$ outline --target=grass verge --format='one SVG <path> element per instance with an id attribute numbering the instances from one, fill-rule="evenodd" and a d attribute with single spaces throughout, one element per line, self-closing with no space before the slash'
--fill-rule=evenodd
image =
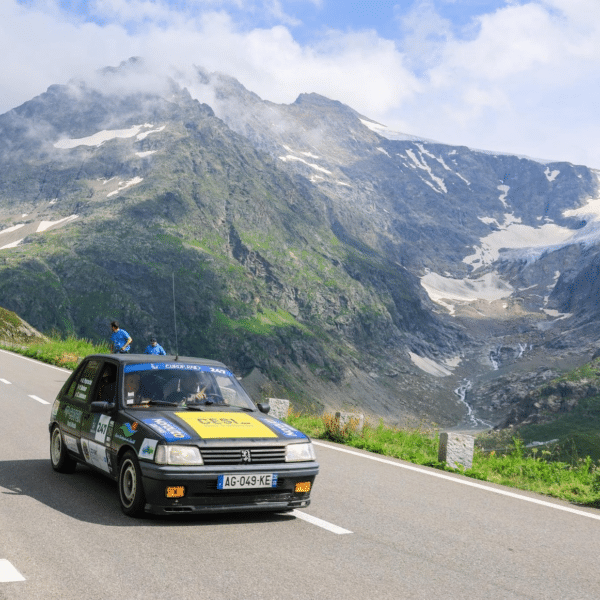
<path id="1" fill-rule="evenodd" d="M 557 459 L 552 451 L 540 448 L 526 448 L 520 437 L 506 438 L 507 434 L 501 432 L 500 436 L 494 433 L 477 435 L 472 468 L 457 471 L 469 477 L 514 488 L 536 492 L 583 506 L 600 508 L 600 462 L 594 462 L 589 456 L 584 458 L 573 457 L 569 463 Z M 446 464 L 438 461 L 439 435 L 436 430 L 424 428 L 408 429 L 390 428 L 380 423 L 376 426 L 367 423 L 360 432 L 353 423 L 341 424 L 331 415 L 313 416 L 291 413 L 285 421 L 316 439 L 327 440 L 401 459 L 416 464 L 452 471 Z M 491 444 L 503 446 L 501 450 L 485 450 Z"/>
<path id="2" fill-rule="evenodd" d="M 46 340 L 26 345 L 0 345 L 4 349 L 54 365 L 70 369 L 74 369 L 77 365 L 80 359 L 90 354 L 103 353 L 109 353 L 110 351 L 108 344 L 95 344 L 88 340 L 81 339 L 74 336 L 68 336 L 64 338 L 53 332 Z"/>

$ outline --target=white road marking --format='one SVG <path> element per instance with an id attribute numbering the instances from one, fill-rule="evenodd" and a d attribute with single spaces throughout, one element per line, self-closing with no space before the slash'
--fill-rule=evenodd
<path id="1" fill-rule="evenodd" d="M 596 514 L 589 512 L 522 495 L 502 489 L 492 487 L 456 476 L 447 475 L 442 472 L 437 472 L 412 465 L 405 464 L 386 459 L 331 445 L 320 442 L 316 442 L 313 438 L 312 443 L 318 446 L 322 446 L 327 448 L 398 467 L 446 480 L 494 493 L 555 509 L 590 518 L 600 520 L 600 514 Z"/>
<path id="2" fill-rule="evenodd" d="M 29 395 L 29 397 L 43 404 L 45 404 L 47 405 L 51 403 L 42 399 L 37 396 L 33 395 Z"/>
<path id="3" fill-rule="evenodd" d="M 1 378 L 0 377 L 0 382 L 4 383 L 5 384 L 11 385 L 11 382 L 5 379 Z"/>
<path id="4" fill-rule="evenodd" d="M 292 510 L 290 514 L 296 517 L 315 525 L 325 529 L 333 533 L 341 535 L 344 534 L 349 534 L 353 532 L 313 516 L 296 510 Z"/>
<path id="5" fill-rule="evenodd" d="M 0 559 L 0 582 L 8 582 L 25 581 L 25 579 L 9 561 L 5 559 Z"/>
<path id="6" fill-rule="evenodd" d="M 27 357 L 21 355 L 16 353 L 0 349 L 0 353 L 10 354 L 10 355 L 21 358 L 21 359 L 35 363 L 36 365 L 43 366 L 53 369 L 58 370 L 65 373 L 71 373 L 72 370 L 62 368 L 52 365 Z"/>

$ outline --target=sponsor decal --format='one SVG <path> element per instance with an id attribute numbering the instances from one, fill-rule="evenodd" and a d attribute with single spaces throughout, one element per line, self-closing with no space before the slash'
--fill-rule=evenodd
<path id="1" fill-rule="evenodd" d="M 90 440 L 83 439 L 81 440 L 83 453 L 86 462 L 104 471 L 109 472 L 109 464 L 108 462 L 105 447 Z"/>
<path id="2" fill-rule="evenodd" d="M 127 373 L 138 371 L 163 370 L 190 371 L 209 372 L 229 376 L 234 376 L 229 370 L 223 368 L 176 362 L 178 363 L 152 363 L 130 364 L 124 366 L 124 372 Z"/>
<path id="3" fill-rule="evenodd" d="M 83 399 L 84 401 L 87 397 L 87 396 L 89 389 L 89 385 L 84 384 L 80 382 L 77 386 L 75 394 L 74 394 L 76 398 Z"/>
<path id="4" fill-rule="evenodd" d="M 138 455 L 141 459 L 153 460 L 154 458 L 156 447 L 158 443 L 158 440 L 145 438 L 139 450 Z"/>
<path id="5" fill-rule="evenodd" d="M 287 438 L 306 438 L 307 436 L 301 432 L 283 422 L 268 417 L 260 419 L 265 423 L 271 428 L 277 431 Z"/>
<path id="6" fill-rule="evenodd" d="M 63 439 L 66 446 L 70 451 L 77 453 L 79 453 L 79 451 L 76 438 L 67 434 L 63 434 Z"/>
<path id="7" fill-rule="evenodd" d="M 67 405 L 63 411 L 64 414 L 68 420 L 73 421 L 77 424 L 81 423 L 82 410 L 75 408 L 71 406 Z"/>
<path id="8" fill-rule="evenodd" d="M 191 439 L 191 436 L 168 420 L 164 418 L 152 418 L 143 420 L 144 423 L 148 425 L 168 441 L 174 441 L 187 439 Z"/>
<path id="9" fill-rule="evenodd" d="M 95 428 L 95 440 L 103 444 L 105 443 L 107 435 L 108 428 L 111 418 L 109 415 L 100 415 L 97 424 Z M 94 426 L 92 426 L 92 434 L 94 431 Z"/>
<path id="10" fill-rule="evenodd" d="M 115 423 L 112 419 L 108 426 L 105 442 L 106 445 L 110 444 L 113 433 L 113 431 Z"/>
<path id="11" fill-rule="evenodd" d="M 138 424 L 139 423 L 135 422 L 131 424 L 129 423 L 124 423 L 118 430 L 120 434 L 126 438 L 130 438 L 137 433 Z"/>
<path id="12" fill-rule="evenodd" d="M 175 414 L 189 425 L 203 438 L 275 438 L 279 436 L 257 419 L 252 416 L 242 413 L 235 412 L 203 413 L 177 412 Z"/>

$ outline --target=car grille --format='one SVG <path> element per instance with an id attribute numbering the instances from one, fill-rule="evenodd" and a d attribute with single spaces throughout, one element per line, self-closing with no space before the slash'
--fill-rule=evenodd
<path id="1" fill-rule="evenodd" d="M 201 450 L 202 457 L 205 465 L 225 465 L 244 464 L 249 461 L 243 461 L 243 451 L 247 449 L 231 448 L 225 448 L 221 449 L 212 448 Z M 260 448 L 250 448 L 250 464 L 285 463 L 285 447 L 262 447 Z"/>

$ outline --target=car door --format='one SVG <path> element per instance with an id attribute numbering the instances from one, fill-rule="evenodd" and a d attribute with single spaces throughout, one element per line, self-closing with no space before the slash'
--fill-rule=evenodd
<path id="1" fill-rule="evenodd" d="M 84 406 L 81 425 L 81 443 L 83 455 L 87 464 L 111 475 L 113 471 L 113 462 L 110 451 L 110 447 L 116 414 L 116 410 L 108 409 L 103 412 L 92 412 L 91 403 L 95 401 L 105 402 L 117 406 L 118 365 L 106 359 L 100 366 L 96 379 Z"/>
<path id="2" fill-rule="evenodd" d="M 69 451 L 81 457 L 82 453 L 80 441 L 82 423 L 88 401 L 93 389 L 95 380 L 101 363 L 100 359 L 90 359 L 84 361 L 59 394 L 56 419 L 60 426 L 65 444 Z"/>

